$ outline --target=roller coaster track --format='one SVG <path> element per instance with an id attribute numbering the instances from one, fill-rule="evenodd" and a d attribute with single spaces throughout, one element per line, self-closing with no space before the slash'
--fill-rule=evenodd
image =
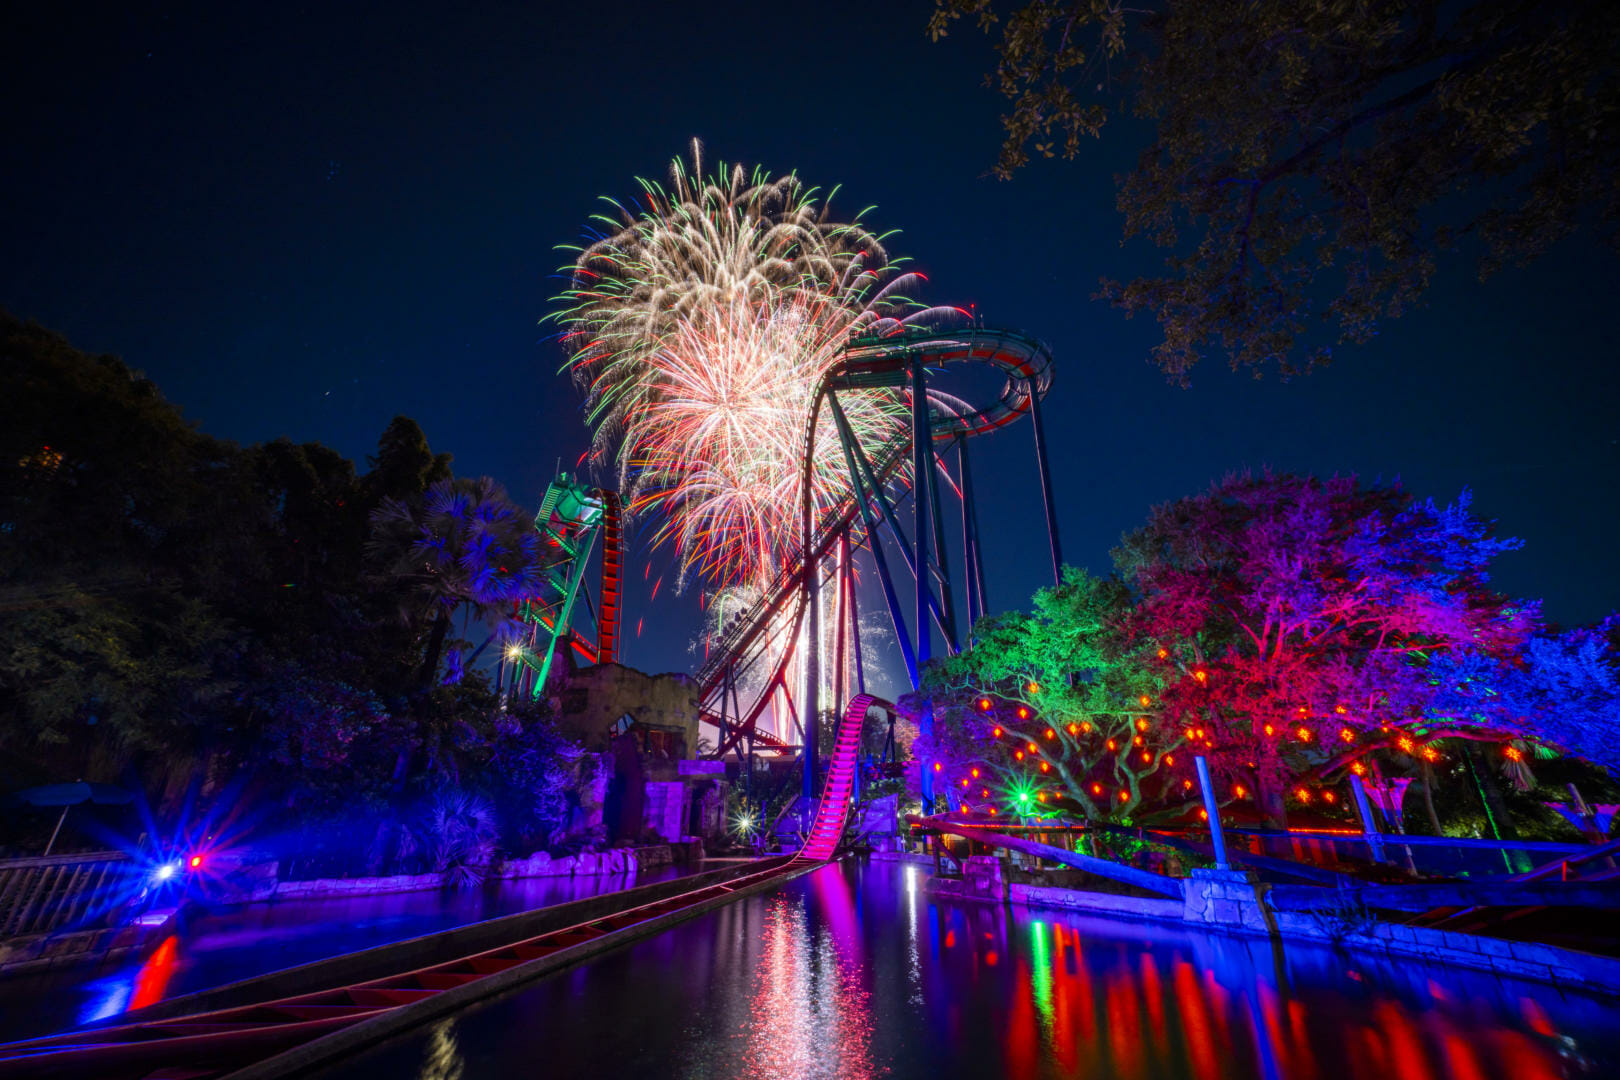
<path id="1" fill-rule="evenodd" d="M 809 540 L 786 560 L 754 606 L 726 626 L 695 676 L 703 717 L 722 729 L 713 757 L 722 758 L 751 734 L 787 668 L 804 611 L 806 568 L 819 565 L 862 512 L 861 496 L 853 494 L 819 513 Z M 818 390 L 803 438 L 807 468 L 816 436 L 821 404 L 832 391 L 903 387 L 909 367 L 918 360 L 931 369 L 959 363 L 986 363 L 1000 370 L 1007 378 L 996 401 L 980 409 L 934 410 L 931 434 L 936 445 L 1000 429 L 1030 411 L 1034 399 L 1047 391 L 1052 379 L 1051 353 L 1035 339 L 1010 331 L 977 328 L 940 332 L 910 327 L 900 332 L 854 340 Z M 726 693 L 771 650 L 771 636 L 784 636 L 768 675 L 750 706 L 729 718 L 724 715 Z M 912 448 L 912 431 L 904 427 L 877 450 L 869 469 L 878 486 L 891 482 Z M 782 740 L 769 738 L 767 747 L 782 748 Z"/>
<path id="2" fill-rule="evenodd" d="M 835 855 L 852 802 L 861 730 L 870 707 L 884 704 L 871 695 L 859 695 L 850 701 L 839 727 L 825 792 L 810 832 L 800 851 L 754 872 L 439 963 L 402 970 L 349 985 L 231 1007 L 64 1033 L 0 1045 L 0 1078 L 112 1080 L 258 1080 L 295 1075 L 444 1014 L 739 898 L 768 888 L 822 865 Z"/>

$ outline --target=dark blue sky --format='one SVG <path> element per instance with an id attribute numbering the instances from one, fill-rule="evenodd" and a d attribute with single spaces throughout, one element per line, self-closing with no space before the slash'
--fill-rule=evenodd
<path id="1" fill-rule="evenodd" d="M 395 413 L 413 415 L 462 473 L 495 475 L 523 502 L 536 503 L 558 460 L 572 463 L 588 440 L 556 346 L 538 323 L 556 286 L 554 245 L 575 239 L 600 194 L 631 195 L 636 175 L 659 175 L 695 134 L 710 154 L 844 187 L 837 204 L 904 232 L 895 245 L 932 278 L 931 302 L 976 303 L 989 323 L 1022 328 L 1049 341 L 1060 364 L 1049 420 L 1067 559 L 1105 570 L 1110 546 L 1155 503 L 1190 493 L 1241 466 L 1399 478 L 1414 492 L 1446 500 L 1472 485 L 1478 510 L 1528 545 L 1502 561 L 1497 582 L 1510 593 L 1544 597 L 1550 618 L 1591 621 L 1620 605 L 1614 538 L 1620 530 L 1620 378 L 1614 358 L 1613 257 L 1574 240 L 1537 265 L 1477 284 L 1467 262 L 1448 261 L 1425 310 L 1388 325 L 1375 344 L 1342 351 L 1334 368 L 1283 385 L 1201 367 L 1191 390 L 1172 389 L 1145 361 L 1155 330 L 1090 300 L 1100 274 L 1121 277 L 1151 266 L 1155 251 L 1121 244 L 1111 178 L 1131 161 L 1134 134 L 1123 128 L 1087 161 L 1039 163 L 1008 184 L 985 175 L 998 147 L 997 100 L 979 81 L 992 58 L 987 41 L 965 28 L 939 46 L 924 36 L 927 2 L 848 4 L 371 5 L 35 6 L 8 30 L 0 207 L 5 217 L 0 304 L 141 367 L 207 431 L 239 440 L 321 440 L 358 459 Z M 1027 427 L 980 446 L 975 465 L 986 502 L 992 606 L 1017 605 L 1048 578 Z M 685 668 L 690 618 L 666 588 L 655 605 L 632 611 L 628 661 L 652 669 Z"/>

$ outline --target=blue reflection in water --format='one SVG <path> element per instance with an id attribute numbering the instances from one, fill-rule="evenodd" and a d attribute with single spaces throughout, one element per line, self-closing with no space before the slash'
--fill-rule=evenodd
<path id="1" fill-rule="evenodd" d="M 988 904 L 962 904 L 930 898 L 914 869 L 850 861 L 697 918 L 456 1017 L 453 1061 L 445 1056 L 443 1034 L 413 1034 L 336 1067 L 325 1076 L 512 1079 L 544 1063 L 547 1075 L 637 1077 L 1093 1077 L 1111 1080 L 1207 1080 L 1264 1077 L 1279 1080 L 1545 1080 L 1556 1077 L 1620 1075 L 1620 1015 L 1610 1001 L 1415 962 L 1192 932 L 1186 929 Z"/>

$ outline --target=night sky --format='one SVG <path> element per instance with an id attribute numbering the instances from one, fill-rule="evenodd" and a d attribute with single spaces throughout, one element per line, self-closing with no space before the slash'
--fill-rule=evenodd
<path id="1" fill-rule="evenodd" d="M 588 443 L 575 391 L 557 372 L 563 354 L 539 321 L 558 286 L 556 245 L 576 240 L 599 195 L 633 196 L 635 176 L 660 176 L 695 134 L 714 158 L 760 165 L 842 190 L 835 204 L 903 234 L 893 244 L 931 278 L 930 302 L 975 303 L 989 324 L 1023 329 L 1050 342 L 1060 369 L 1047 414 L 1066 559 L 1104 571 L 1110 547 L 1156 503 L 1190 493 L 1242 466 L 1401 479 L 1412 492 L 1444 501 L 1471 485 L 1479 512 L 1528 544 L 1500 562 L 1497 584 L 1515 595 L 1545 598 L 1548 617 L 1566 624 L 1595 620 L 1620 605 L 1614 538 L 1620 527 L 1620 373 L 1614 360 L 1614 258 L 1587 241 L 1571 240 L 1538 265 L 1477 283 L 1467 261 L 1449 260 L 1425 310 L 1388 325 L 1372 345 L 1341 350 L 1335 367 L 1286 384 L 1230 374 L 1213 360 L 1181 391 L 1145 362 L 1156 328 L 1091 300 L 1098 276 L 1126 277 L 1153 266 L 1156 250 L 1122 243 L 1111 178 L 1130 164 L 1143 133 L 1120 127 L 1083 162 L 1040 162 L 1008 184 L 986 175 L 999 147 L 998 99 L 979 81 L 993 60 L 989 42 L 966 26 L 937 46 L 925 37 L 926 1 L 845 4 L 356 5 L 36 6 L 11 20 L 0 76 L 5 108 L 0 304 L 141 368 L 206 431 L 238 440 L 321 440 L 360 460 L 395 413 L 413 415 L 461 474 L 491 474 L 533 506 L 560 460 L 569 467 Z M 992 608 L 1020 605 L 1049 575 L 1028 426 L 1016 426 L 975 447 Z M 625 659 L 648 670 L 687 669 L 692 603 L 665 589 L 650 607 L 637 572 Z"/>

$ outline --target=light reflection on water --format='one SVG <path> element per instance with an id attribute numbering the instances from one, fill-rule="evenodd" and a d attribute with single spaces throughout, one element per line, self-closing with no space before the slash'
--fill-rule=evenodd
<path id="1" fill-rule="evenodd" d="M 458 1016 L 459 1080 L 525 1076 L 540 1062 L 551 1076 L 690 1077 L 1086 1077 L 1113 1080 L 1450 1080 L 1545 1080 L 1556 1077 L 1620 1075 L 1616 1003 L 1411 961 L 1302 948 L 1070 914 L 936 900 L 920 889 L 913 870 L 847 862 L 728 906 Z M 433 1035 L 417 1034 L 376 1049 L 325 1076 L 435 1076 Z"/>
<path id="2" fill-rule="evenodd" d="M 632 875 L 535 878 L 493 882 L 480 889 L 400 893 L 256 903 L 205 914 L 191 921 L 178 937 L 167 937 L 148 957 L 119 958 L 98 969 L 66 968 L 0 981 L 0 1042 L 29 1037 L 109 1018 L 162 999 L 320 959 L 502 915 L 555 904 L 677 876 L 687 868 L 657 867 Z"/>

